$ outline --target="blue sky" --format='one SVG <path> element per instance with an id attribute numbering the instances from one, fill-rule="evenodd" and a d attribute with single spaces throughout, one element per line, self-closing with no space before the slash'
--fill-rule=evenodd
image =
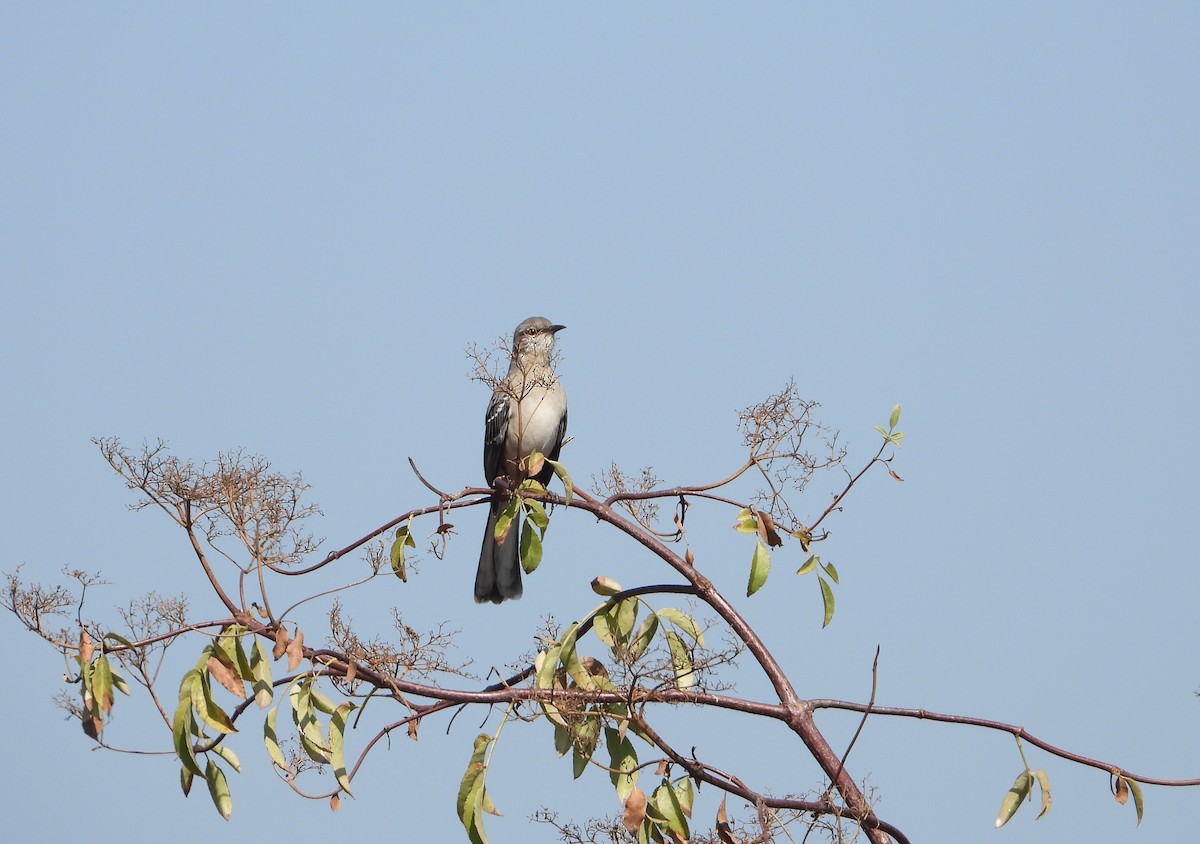
<path id="1" fill-rule="evenodd" d="M 88 440 L 165 438 L 179 455 L 201 459 L 242 446 L 305 476 L 325 514 L 313 528 L 336 548 L 428 498 L 405 465 L 409 455 L 445 489 L 478 483 L 485 390 L 467 379 L 466 345 L 491 341 L 534 313 L 569 326 L 559 337 L 574 438 L 563 457 L 581 480 L 616 462 L 682 484 L 720 478 L 741 459 L 733 414 L 793 378 L 862 461 L 893 403 L 904 403 L 901 485 L 875 474 L 854 495 L 821 553 L 842 571 L 837 618 L 822 632 L 815 583 L 791 576 L 786 548 L 765 591 L 742 604 L 809 697 L 866 698 L 875 644 L 882 648 L 878 702 L 1008 720 L 1066 748 L 1157 777 L 1199 776 L 1195 505 L 1200 239 L 1200 12 L 1193 3 L 1068 3 L 722 6 L 669 3 L 650 6 L 307 4 L 168 6 L 18 4 L 0 11 L 0 248 L 3 429 L 0 567 L 49 583 L 63 565 L 100 569 L 110 583 L 89 606 L 99 617 L 147 590 L 190 594 L 198 616 L 213 610 L 180 539 L 159 515 L 125 511 L 131 499 Z M 9 619 L 6 694 L 11 756 L 0 777 L 13 803 L 6 826 L 20 840 L 65 840 L 102 819 L 132 841 L 258 837 L 303 823 L 314 834 L 442 837 L 455 822 L 452 797 L 483 713 L 461 715 L 447 738 L 442 721 L 372 757 L 340 813 L 297 799 L 271 776 L 255 728 L 242 735 L 233 821 L 220 821 L 203 794 L 179 795 L 175 761 L 96 753 L 50 703 L 62 665 Z M 1104 774 L 1033 753 L 1054 784 L 1055 808 L 1037 823 L 1028 808 L 998 834 L 990 823 L 1021 762 L 1007 736 L 880 717 L 869 721 L 848 766 L 879 790 L 878 812 L 917 840 L 1135 841 L 1133 812 L 1112 803 Z M 477 668 L 504 664 L 527 650 L 544 613 L 567 621 L 595 605 L 587 581 L 657 582 L 667 575 L 576 513 L 557 518 L 522 602 L 477 608 L 470 596 L 483 510 L 465 512 L 446 561 L 425 556 L 412 583 L 380 581 L 346 599 L 362 628 L 385 630 L 394 604 L 418 627 L 449 620 Z M 539 725 L 508 731 L 490 789 L 506 817 L 491 820 L 492 840 L 553 841 L 524 819 L 543 803 L 578 818 L 616 809 L 606 777 L 572 782 Z M 777 794 L 816 786 L 816 767 L 770 731 L 685 711 L 679 725 L 701 730 L 714 762 Z M 696 507 L 698 563 L 740 596 L 749 554 L 722 511 Z M 1148 787 L 1140 841 L 1166 840 L 1193 828 L 1197 792 Z M 146 711 L 122 700 L 113 732 L 150 743 Z M 847 742 L 856 722 L 831 713 L 820 719 L 836 747 Z M 819 513 L 835 483 L 829 478 L 804 505 Z M 747 665 L 737 680 L 749 695 L 762 688 Z"/>

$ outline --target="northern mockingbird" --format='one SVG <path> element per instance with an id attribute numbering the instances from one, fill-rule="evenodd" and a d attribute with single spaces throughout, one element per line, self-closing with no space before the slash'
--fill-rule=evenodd
<path id="1" fill-rule="evenodd" d="M 543 317 L 530 317 L 519 324 L 514 333 L 510 367 L 505 377 L 496 388 L 487 409 L 483 459 L 486 481 L 492 486 L 500 475 L 506 477 L 514 488 L 526 479 L 525 458 L 538 451 L 552 460 L 557 460 L 567 426 L 567 404 L 565 392 L 556 378 L 551 365 L 555 334 L 566 326 L 553 324 Z M 518 523 L 514 522 L 502 543 L 495 540 L 496 521 L 508 503 L 497 491 L 493 496 L 480 556 L 474 590 L 476 603 L 499 603 L 522 596 L 521 569 L 519 559 Z M 535 477 L 544 486 L 554 471 L 547 463 Z"/>

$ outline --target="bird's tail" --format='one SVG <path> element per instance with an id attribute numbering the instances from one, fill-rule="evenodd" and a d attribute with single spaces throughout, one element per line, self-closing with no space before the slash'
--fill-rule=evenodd
<path id="1" fill-rule="evenodd" d="M 514 521 L 502 543 L 495 540 L 496 521 L 504 508 L 503 502 L 493 501 L 491 505 L 479 561 L 474 591 L 476 603 L 491 602 L 497 604 L 509 599 L 521 598 L 523 591 L 519 558 L 518 524 Z"/>

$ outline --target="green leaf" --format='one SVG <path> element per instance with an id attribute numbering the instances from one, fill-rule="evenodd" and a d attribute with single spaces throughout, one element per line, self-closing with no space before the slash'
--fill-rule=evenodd
<path id="1" fill-rule="evenodd" d="M 896 404 L 891 412 L 889 423 L 889 429 L 894 430 L 899 420 L 901 413 L 901 404 Z"/>
<path id="2" fill-rule="evenodd" d="M 822 578 L 818 577 L 818 581 L 820 585 L 824 609 L 824 615 L 822 628 L 826 628 L 834 616 L 835 604 L 834 595 L 832 589 L 826 581 Z"/>
<path id="3" fill-rule="evenodd" d="M 836 567 L 831 563 L 823 563 L 822 567 L 826 574 L 835 584 L 840 583 L 839 576 Z"/>
<path id="4" fill-rule="evenodd" d="M 1127 777 L 1123 777 L 1124 781 L 1126 782 L 1133 797 L 1137 819 L 1137 825 L 1140 825 L 1143 818 L 1144 810 L 1143 794 L 1139 783 L 1134 780 Z"/>
<path id="5" fill-rule="evenodd" d="M 230 792 L 224 772 L 209 758 L 205 775 L 213 802 L 218 811 L 225 820 L 229 819 L 232 813 L 232 804 Z"/>
<path id="6" fill-rule="evenodd" d="M 565 491 L 565 501 L 569 506 L 573 493 L 574 486 L 570 475 L 564 466 L 560 462 L 548 459 L 545 461 L 552 466 L 555 474 L 563 484 Z"/>
<path id="7" fill-rule="evenodd" d="M 180 771 L 180 782 L 182 791 L 185 797 L 189 796 L 195 775 L 185 766 L 181 766 Z"/>
<path id="8" fill-rule="evenodd" d="M 674 631 L 667 631 L 666 636 L 674 674 L 676 687 L 681 690 L 686 690 L 694 685 L 695 681 L 694 667 L 688 650 L 679 634 Z"/>
<path id="9" fill-rule="evenodd" d="M 353 703 L 346 701 L 339 705 L 332 714 L 329 726 L 329 742 L 331 761 L 335 776 L 339 785 L 345 793 L 352 794 L 344 754 L 344 733 L 348 715 L 355 708 Z"/>
<path id="10" fill-rule="evenodd" d="M 526 459 L 526 468 L 524 474 L 531 478 L 536 478 L 544 467 L 546 459 L 545 455 L 538 451 L 533 451 Z"/>
<path id="11" fill-rule="evenodd" d="M 635 788 L 638 780 L 638 762 L 636 752 L 628 738 L 615 728 L 605 727 L 606 744 L 610 759 L 610 779 L 614 786 L 619 799 L 623 804 Z"/>
<path id="12" fill-rule="evenodd" d="M 275 705 L 267 714 L 264 727 L 264 742 L 270 758 L 282 771 L 291 771 L 283 756 L 279 745 L 276 725 L 279 705 Z"/>
<path id="13" fill-rule="evenodd" d="M 555 644 L 545 651 L 539 652 L 535 659 L 535 688 L 542 689 L 550 689 L 562 687 L 556 680 L 562 646 Z M 547 718 L 553 723 L 565 728 L 569 726 L 554 704 L 548 700 L 543 700 L 539 702 Z"/>
<path id="14" fill-rule="evenodd" d="M 323 694 L 317 686 L 310 680 L 307 681 L 309 691 L 314 705 L 321 713 L 332 715 L 336 710 L 336 705 L 330 698 Z"/>
<path id="15" fill-rule="evenodd" d="M 526 520 L 538 528 L 539 533 L 543 536 L 549 523 L 549 518 L 543 503 L 535 499 L 529 498 L 522 500 L 525 511 Z"/>
<path id="16" fill-rule="evenodd" d="M 1051 793 L 1048 774 L 1044 769 L 1037 769 L 1033 774 L 1039 785 L 1041 800 L 1041 807 L 1036 819 L 1040 819 L 1051 807 Z"/>
<path id="17" fill-rule="evenodd" d="M 185 673 L 180 682 L 178 697 L 179 702 L 191 701 L 193 692 L 192 691 L 193 684 L 199 683 L 200 676 L 200 672 L 193 668 Z"/>
<path id="18" fill-rule="evenodd" d="M 1033 777 L 1030 771 L 1026 768 L 1016 779 L 1013 786 L 1009 790 L 1004 797 L 1000 811 L 995 822 L 996 828 L 1000 828 L 1008 822 L 1023 802 L 1029 795 L 1032 787 Z"/>
<path id="19" fill-rule="evenodd" d="M 695 794 L 693 783 L 689 775 L 680 779 L 675 785 L 675 793 L 683 812 L 686 817 L 691 817 L 694 804 Z"/>
<path id="20" fill-rule="evenodd" d="M 658 630 L 659 624 L 659 614 L 651 613 L 644 620 L 630 644 L 628 654 L 630 660 L 635 660 L 646 652 Z"/>
<path id="21" fill-rule="evenodd" d="M 486 768 L 484 761 L 487 748 L 491 741 L 490 737 L 485 734 L 479 734 L 475 739 L 473 753 L 460 784 L 456 802 L 457 814 L 464 827 L 470 841 L 474 844 L 486 844 L 487 839 L 482 826 L 482 819 L 478 817 L 483 809 L 483 796 Z"/>
<path id="22" fill-rule="evenodd" d="M 575 739 L 573 747 L 573 776 L 577 779 L 581 776 L 593 754 L 598 743 L 600 725 L 598 720 L 591 716 L 586 716 L 576 724 L 573 732 Z"/>
<path id="23" fill-rule="evenodd" d="M 111 710 L 113 703 L 113 696 L 112 692 L 113 684 L 111 667 L 107 657 L 102 653 L 93 661 L 92 682 L 92 691 L 93 697 L 99 710 L 106 713 Z"/>
<path id="24" fill-rule="evenodd" d="M 130 688 L 125 680 L 120 675 L 115 672 L 111 672 L 112 683 L 113 687 L 127 696 L 131 694 Z"/>
<path id="25" fill-rule="evenodd" d="M 500 816 L 501 814 L 496 807 L 490 796 L 485 786 L 482 790 L 481 794 L 480 807 L 483 811 L 496 816 Z M 477 823 L 482 833 L 482 819 L 477 817 Z"/>
<path id="26" fill-rule="evenodd" d="M 554 742 L 556 754 L 561 758 L 572 748 L 573 743 L 573 739 L 569 730 L 560 724 L 554 723 Z"/>
<path id="27" fill-rule="evenodd" d="M 299 734 L 301 745 L 310 759 L 320 764 L 330 764 L 331 760 L 329 750 L 323 744 L 323 739 L 314 739 L 308 731 L 301 731 Z M 315 726 L 315 721 L 313 729 L 317 729 L 319 735 L 319 727 Z"/>
<path id="28" fill-rule="evenodd" d="M 578 623 L 572 623 L 564 634 L 559 655 L 560 662 L 579 688 L 589 690 L 593 688 L 593 678 L 583 667 L 577 653 L 577 641 Z"/>
<path id="29" fill-rule="evenodd" d="M 520 563 L 523 570 L 526 574 L 532 574 L 537 568 L 541 561 L 543 554 L 542 540 L 533 525 L 526 524 L 520 535 Z"/>
<path id="30" fill-rule="evenodd" d="M 757 518 L 753 512 L 748 508 L 744 508 L 739 511 L 735 521 L 734 528 L 737 532 L 750 534 L 758 532 Z"/>
<path id="31" fill-rule="evenodd" d="M 240 773 L 241 768 L 240 761 L 233 749 L 224 743 L 219 743 L 212 749 L 215 753 L 228 763 L 233 770 Z"/>
<path id="32" fill-rule="evenodd" d="M 225 658 L 221 661 L 232 667 L 239 677 L 244 680 L 253 681 L 253 672 L 242 644 L 241 637 L 246 629 L 240 625 L 231 625 L 225 629 L 217 640 L 216 647 Z"/>
<path id="33" fill-rule="evenodd" d="M 293 722 L 297 729 L 302 747 L 311 759 L 320 764 L 330 764 L 329 749 L 324 746 L 324 737 L 314 710 L 316 709 L 312 694 L 311 681 L 306 677 L 294 682 L 289 692 L 289 698 L 292 708 Z"/>
<path id="34" fill-rule="evenodd" d="M 554 687 L 554 677 L 557 670 L 562 649 L 562 645 L 556 644 L 538 654 L 537 672 L 535 676 L 535 688 L 542 689 L 550 689 Z"/>
<path id="35" fill-rule="evenodd" d="M 135 648 L 131 641 L 120 634 L 111 632 L 104 634 L 102 641 L 107 640 L 112 640 L 117 642 L 127 648 L 133 650 Z"/>
<path id="36" fill-rule="evenodd" d="M 252 681 L 254 677 L 254 673 L 250 661 L 244 648 L 241 636 L 233 636 L 234 664 L 243 680 Z"/>
<path id="37" fill-rule="evenodd" d="M 797 575 L 805 575 L 814 571 L 820 562 L 819 556 L 811 554 L 805 562 L 796 572 Z"/>
<path id="38" fill-rule="evenodd" d="M 174 747 L 183 767 L 195 775 L 205 777 L 204 772 L 200 769 L 195 756 L 191 740 L 192 728 L 192 706 L 190 698 L 180 702 L 174 716 L 172 724 L 172 737 Z"/>
<path id="39" fill-rule="evenodd" d="M 269 706 L 273 697 L 273 689 L 269 659 L 260 639 L 256 639 L 250 662 L 252 681 L 252 688 L 257 705 L 262 708 Z"/>
<path id="40" fill-rule="evenodd" d="M 686 635 L 694 641 L 698 647 L 704 648 L 704 638 L 699 626 L 691 616 L 676 608 L 667 607 L 656 611 L 658 616 L 674 625 L 678 630 Z"/>
<path id="41" fill-rule="evenodd" d="M 611 630 L 622 649 L 626 649 L 637 619 L 639 604 L 638 598 L 628 598 L 619 602 L 608 611 L 613 622 Z"/>
<path id="42" fill-rule="evenodd" d="M 494 532 L 494 538 L 496 543 L 503 543 L 512 527 L 513 521 L 516 517 L 521 501 L 520 496 L 514 496 L 509 502 L 497 519 Z"/>
<path id="43" fill-rule="evenodd" d="M 751 596 L 760 589 L 767 579 L 770 569 L 770 556 L 767 547 L 761 540 L 756 540 L 756 545 L 752 558 L 746 596 Z"/>
<path id="44" fill-rule="evenodd" d="M 593 629 L 598 639 L 607 646 L 616 650 L 617 644 L 616 636 L 614 631 L 615 623 L 612 613 L 612 607 L 607 610 L 593 616 Z"/>
<path id="45" fill-rule="evenodd" d="M 229 734 L 238 731 L 227 714 L 213 699 L 211 687 L 207 673 L 200 675 L 199 681 L 192 684 L 192 705 L 202 721 L 220 733 Z"/>
<path id="46" fill-rule="evenodd" d="M 404 582 L 408 581 L 405 560 L 406 548 L 415 546 L 415 541 L 410 533 L 411 519 L 409 524 L 401 526 L 396 530 L 395 539 L 391 547 L 389 556 L 393 573 Z"/>
<path id="47" fill-rule="evenodd" d="M 528 478 L 521 482 L 517 489 L 518 493 L 525 493 L 546 494 L 547 490 L 539 481 L 534 478 Z M 523 500 L 522 505 L 523 507 L 528 503 Z"/>
<path id="48" fill-rule="evenodd" d="M 648 813 L 684 841 L 688 840 L 689 835 L 687 821 L 675 790 L 668 785 L 664 784 L 656 788 L 648 803 Z"/>
<path id="49" fill-rule="evenodd" d="M 236 731 L 228 717 L 220 707 L 212 700 L 210 683 L 206 682 L 207 674 L 199 676 L 196 680 L 188 683 L 191 697 L 191 705 L 200 720 L 222 733 L 228 734 Z"/>

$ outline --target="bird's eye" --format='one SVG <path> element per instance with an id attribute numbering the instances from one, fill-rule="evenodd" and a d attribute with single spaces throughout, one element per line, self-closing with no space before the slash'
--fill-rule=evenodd
<path id="1" fill-rule="evenodd" d="M 536 334 L 538 329 L 531 327 L 526 330 L 526 334 L 530 336 L 532 336 Z"/>

